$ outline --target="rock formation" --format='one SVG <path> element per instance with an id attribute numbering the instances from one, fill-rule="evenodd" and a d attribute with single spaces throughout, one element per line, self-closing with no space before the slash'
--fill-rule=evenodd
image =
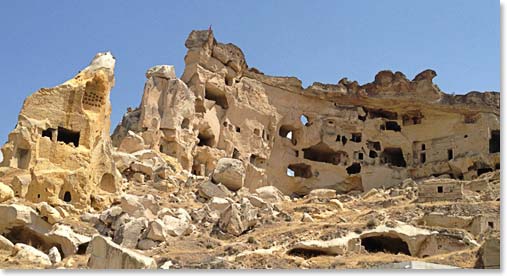
<path id="1" fill-rule="evenodd" d="M 36 268 L 161 269 L 186 268 L 453 268 L 500 268 L 500 161 L 499 92 L 473 92 L 457 96 L 444 93 L 432 82 L 437 72 L 427 69 L 410 80 L 400 72 L 382 71 L 377 74 L 373 82 L 362 85 L 344 78 L 336 84 L 315 83 L 304 89 L 297 78 L 268 76 L 247 65 L 244 55 L 236 45 L 216 42 L 212 31 L 192 31 L 184 45 L 188 48 L 184 73 L 177 79 L 173 66 L 157 65 L 147 70 L 144 91 L 139 107 L 129 109 L 110 138 L 110 93 L 114 83 L 114 59 L 110 53 L 101 53 L 72 79 L 54 88 L 42 89 L 27 98 L 20 113 L 18 123 L 2 149 L 4 157 L 0 171 L 0 269 Z"/>
<path id="2" fill-rule="evenodd" d="M 1 165 L 5 167 L 16 168 L 20 170 L 19 174 L 30 175 L 31 179 L 25 193 L 17 189 L 16 194 L 23 194 L 29 201 L 54 203 L 61 199 L 83 208 L 91 204 L 91 197 L 117 192 L 121 178 L 113 162 L 111 140 L 109 136 L 111 107 L 109 95 L 114 83 L 114 70 L 115 60 L 111 53 L 98 53 L 91 63 L 73 78 L 54 88 L 43 88 L 30 96 L 24 102 L 16 127 L 9 135 L 8 141 L 2 148 L 4 159 Z"/>
<path id="3" fill-rule="evenodd" d="M 193 31 L 185 42 L 188 52 L 185 58 L 186 67 L 180 81 L 170 66 L 157 66 L 148 70 L 144 94 L 140 107 L 128 112 L 112 136 L 116 147 L 127 137 L 127 131 L 134 131 L 143 137 L 148 147 L 178 158 L 184 169 L 190 170 L 193 174 L 207 176 L 211 174 L 221 158 L 234 158 L 243 162 L 246 172 L 244 185 L 252 191 L 261 186 L 274 185 L 288 195 L 304 195 L 314 189 L 329 188 L 339 192 L 364 191 L 377 187 L 388 187 L 400 184 L 406 178 L 418 179 L 433 176 L 448 175 L 457 179 L 470 179 L 499 167 L 499 94 L 490 92 L 454 96 L 444 93 L 432 82 L 437 73 L 432 70 L 423 71 L 411 81 L 401 72 L 380 71 L 373 82 L 363 85 L 344 79 L 335 84 L 316 83 L 305 89 L 297 78 L 266 76 L 257 69 L 248 67 L 242 51 L 236 45 L 218 43 L 211 31 Z"/>

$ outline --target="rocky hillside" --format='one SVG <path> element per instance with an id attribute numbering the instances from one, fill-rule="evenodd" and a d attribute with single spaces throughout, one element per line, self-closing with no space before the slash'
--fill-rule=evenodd
<path id="1" fill-rule="evenodd" d="M 188 48 L 183 76 L 177 78 L 171 65 L 157 65 L 147 70 L 143 96 L 138 107 L 129 109 L 111 137 L 109 133 L 111 108 L 109 96 L 114 86 L 115 59 L 111 53 L 100 53 L 75 77 L 53 88 L 42 88 L 25 100 L 17 124 L 2 149 L 3 159 L 0 169 L 0 268 L 101 268 L 149 269 L 198 268 L 380 268 L 410 267 L 441 268 L 499 268 L 500 202 L 500 143 L 499 92 L 471 92 L 465 95 L 448 95 L 432 82 L 437 72 L 425 70 L 410 80 L 402 72 L 380 71 L 372 82 L 362 85 L 344 78 L 333 84 L 316 83 L 304 89 L 297 78 L 269 76 L 248 65 L 239 46 L 217 42 L 212 31 L 192 31 L 184 45 Z"/>

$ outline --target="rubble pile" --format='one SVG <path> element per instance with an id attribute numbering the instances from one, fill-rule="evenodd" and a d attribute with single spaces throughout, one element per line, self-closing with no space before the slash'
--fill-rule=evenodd
<path id="1" fill-rule="evenodd" d="M 247 64 L 244 54 L 236 45 L 217 42 L 212 31 L 191 31 L 184 45 L 188 48 L 183 75 L 178 79 L 172 65 L 157 65 L 147 70 L 143 95 L 139 106 L 128 110 L 110 137 L 111 90 L 114 85 L 115 58 L 109 53 L 100 53 L 72 79 L 52 88 L 42 88 L 27 98 L 19 115 L 18 123 L 2 148 L 3 158 L 0 168 L 0 268 L 86 268 L 109 269 L 238 268 L 369 268 L 394 266 L 398 263 L 418 264 L 426 267 L 499 268 L 500 200 L 500 142 L 499 93 L 491 92 L 448 95 L 432 82 L 437 73 L 427 69 L 410 80 L 400 72 L 380 71 L 372 82 L 362 85 L 344 78 L 336 84 L 315 83 L 305 89 L 297 78 L 268 76 Z"/>

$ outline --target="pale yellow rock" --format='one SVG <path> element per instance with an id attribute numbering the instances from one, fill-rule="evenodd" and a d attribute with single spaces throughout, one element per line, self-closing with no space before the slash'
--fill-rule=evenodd
<path id="1" fill-rule="evenodd" d="M 50 258 L 43 252 L 31 246 L 25 244 L 19 243 L 18 243 L 14 246 L 12 255 L 19 260 L 29 263 L 34 264 L 45 266 L 49 266 L 52 264 Z"/>
<path id="2" fill-rule="evenodd" d="M 112 242 L 110 238 L 106 238 L 99 235 L 94 236 L 87 249 L 87 254 L 91 254 L 88 263 L 88 267 L 92 269 L 155 269 L 158 268 L 154 259 L 143 255 L 132 250 L 124 248 Z"/>
<path id="3" fill-rule="evenodd" d="M 24 102 L 16 127 L 11 133 L 7 142 L 2 148 L 4 159 L 1 165 L 25 170 L 31 174 L 31 181 L 26 192 L 26 199 L 35 202 L 57 203 L 60 199 L 82 209 L 90 205 L 90 194 L 109 194 L 117 192 L 120 178 L 111 155 L 113 150 L 109 135 L 111 107 L 109 96 L 111 89 L 114 85 L 114 70 L 115 60 L 110 52 L 97 54 L 88 66 L 82 70 L 73 78 L 62 84 L 52 88 L 42 88 L 27 98 Z M 24 188 L 19 188 L 19 196 L 24 196 Z"/>
<path id="4" fill-rule="evenodd" d="M 14 198 L 14 192 L 10 187 L 5 184 L 1 182 L 0 183 L 0 203 L 1 203 L 10 199 Z"/>

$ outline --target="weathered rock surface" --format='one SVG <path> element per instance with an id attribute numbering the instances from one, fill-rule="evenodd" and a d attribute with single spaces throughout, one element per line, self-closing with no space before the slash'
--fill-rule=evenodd
<path id="1" fill-rule="evenodd" d="M 82 70 L 73 78 L 53 88 L 43 88 L 31 95 L 25 100 L 15 129 L 10 133 L 8 142 L 2 147 L 4 159 L 0 166 L 23 170 L 32 175 L 25 194 L 24 187 L 18 192 L 28 200 L 36 203 L 45 201 L 52 205 L 60 200 L 71 203 L 80 208 L 85 208 L 91 204 L 91 195 L 103 193 L 107 195 L 117 191 L 120 178 L 113 161 L 111 140 L 109 136 L 111 107 L 109 95 L 114 83 L 114 70 L 115 60 L 110 52 L 97 54 L 88 66 Z"/>
<path id="2" fill-rule="evenodd" d="M 88 263 L 89 268 L 96 269 L 156 269 L 157 267 L 155 261 L 151 258 L 143 255 L 131 250 L 122 247 L 116 244 L 109 239 L 99 235 L 95 235 L 88 246 L 87 252 L 90 256 Z"/>
<path id="3" fill-rule="evenodd" d="M 14 198 L 14 192 L 10 187 L 5 184 L 1 182 L 0 183 L 0 203 L 1 203 L 10 199 Z"/>
<path id="4" fill-rule="evenodd" d="M 32 264 L 36 264 L 44 266 L 50 266 L 52 263 L 49 257 L 44 253 L 28 245 L 20 243 L 19 243 L 14 246 L 13 252 L 13 256 L 14 256 L 19 260 L 25 261 Z"/>
<path id="5" fill-rule="evenodd" d="M 245 170 L 243 164 L 240 160 L 229 158 L 221 158 L 218 162 L 213 174 L 212 178 L 215 183 L 220 183 L 224 185 L 232 191 L 236 191 L 240 189 L 243 185 L 245 176 Z"/>
<path id="6" fill-rule="evenodd" d="M 109 139 L 111 105 L 108 97 L 114 84 L 114 58 L 108 53 L 98 54 L 90 65 L 72 79 L 56 87 L 39 90 L 25 101 L 16 126 L 2 149 L 5 156 L 0 168 L 0 267 L 115 268 L 203 268 L 371 268 L 384 264 L 421 261 L 465 268 L 480 267 L 495 268 L 499 266 L 500 194 L 500 161 L 499 92 L 447 95 L 433 82 L 437 72 L 427 69 L 409 80 L 402 72 L 380 71 L 371 83 L 361 85 L 345 78 L 334 84 L 315 83 L 305 89 L 297 78 L 269 76 L 248 66 L 243 52 L 236 45 L 217 42 L 212 31 L 192 31 L 185 44 L 188 49 L 181 79 L 177 77 L 173 66 L 157 65 L 147 70 L 143 96 L 138 107 L 129 109 Z"/>
<path id="7" fill-rule="evenodd" d="M 14 249 L 14 244 L 9 240 L 3 236 L 1 234 L 0 236 L 0 249 L 3 250 L 12 251 L 13 247 Z"/>

